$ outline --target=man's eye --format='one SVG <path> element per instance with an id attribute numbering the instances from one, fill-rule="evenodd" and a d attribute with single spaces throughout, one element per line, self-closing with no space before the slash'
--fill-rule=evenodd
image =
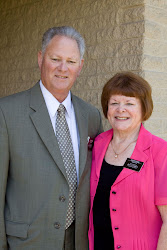
<path id="1" fill-rule="evenodd" d="M 60 61 L 60 59 L 56 58 L 52 58 L 53 61 Z"/>
<path id="2" fill-rule="evenodd" d="M 133 105 L 133 103 L 128 102 L 127 105 L 129 106 Z"/>
<path id="3" fill-rule="evenodd" d="M 74 64 L 77 62 L 73 61 L 69 60 L 71 61 L 68 61 L 69 63 Z"/>

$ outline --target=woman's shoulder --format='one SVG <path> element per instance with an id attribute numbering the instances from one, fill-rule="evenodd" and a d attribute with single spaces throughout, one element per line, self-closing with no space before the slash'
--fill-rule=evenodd
<path id="1" fill-rule="evenodd" d="M 155 149 L 160 150 L 166 150 L 166 154 L 167 152 L 167 141 L 166 141 L 163 139 L 155 135 L 152 135 L 152 144 Z"/>
<path id="2" fill-rule="evenodd" d="M 95 140 L 96 141 L 102 140 L 108 138 L 108 137 L 112 137 L 113 131 L 111 128 L 110 130 L 108 130 L 104 132 L 103 132 L 96 137 Z"/>
<path id="3" fill-rule="evenodd" d="M 154 148 L 155 149 L 160 150 L 162 148 L 166 148 L 167 150 L 167 141 L 166 141 L 163 139 L 153 134 L 149 131 L 142 125 L 141 128 L 139 136 L 140 138 L 140 144 L 145 145 L 145 147 L 150 147 L 150 146 Z"/>

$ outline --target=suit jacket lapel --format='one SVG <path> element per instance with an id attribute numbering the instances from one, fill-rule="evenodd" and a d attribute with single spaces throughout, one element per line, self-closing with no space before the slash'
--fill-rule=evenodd
<path id="1" fill-rule="evenodd" d="M 65 177 L 67 180 L 66 172 L 63 163 L 61 155 L 57 141 L 52 125 L 50 119 L 46 105 L 40 89 L 39 83 L 37 83 L 31 90 L 30 104 L 30 108 L 34 111 L 30 116 L 31 119 L 38 133 L 41 138 L 47 149 Z"/>
<path id="2" fill-rule="evenodd" d="M 79 156 L 79 179 L 80 179 L 84 170 L 86 162 L 87 156 L 87 146 L 88 128 L 88 119 L 87 115 L 86 110 L 83 110 L 80 104 L 79 100 L 76 96 L 72 95 L 72 102 L 74 106 L 75 114 L 78 128 L 80 137 L 80 141 Z"/>

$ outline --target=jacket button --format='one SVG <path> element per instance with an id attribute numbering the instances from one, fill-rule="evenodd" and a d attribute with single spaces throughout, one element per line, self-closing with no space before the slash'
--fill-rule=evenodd
<path id="1" fill-rule="evenodd" d="M 112 191 L 112 194 L 116 194 L 116 192 L 114 191 Z"/>
<path id="2" fill-rule="evenodd" d="M 116 227 L 115 226 L 115 230 L 118 230 L 120 228 Z"/>
<path id="3" fill-rule="evenodd" d="M 118 244 L 117 249 L 120 249 L 122 247 L 119 245 Z"/>
<path id="4" fill-rule="evenodd" d="M 58 229 L 59 229 L 61 225 L 60 224 L 59 222 L 55 222 L 54 225 L 55 228 Z"/>
<path id="5" fill-rule="evenodd" d="M 116 209 L 112 209 L 112 211 L 116 211 Z"/>
<path id="6" fill-rule="evenodd" d="M 62 202 L 64 202 L 66 199 L 66 197 L 62 195 L 63 196 L 59 196 L 59 200 Z"/>

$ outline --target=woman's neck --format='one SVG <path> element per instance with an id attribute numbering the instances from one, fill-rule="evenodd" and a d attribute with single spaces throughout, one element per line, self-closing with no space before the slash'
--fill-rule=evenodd
<path id="1" fill-rule="evenodd" d="M 113 128 L 113 137 L 112 139 L 113 143 L 117 144 L 124 143 L 127 141 L 129 142 L 136 141 L 138 137 L 140 129 L 140 126 L 138 127 L 132 131 L 128 132 L 130 131 L 122 131 L 114 130 Z"/>

